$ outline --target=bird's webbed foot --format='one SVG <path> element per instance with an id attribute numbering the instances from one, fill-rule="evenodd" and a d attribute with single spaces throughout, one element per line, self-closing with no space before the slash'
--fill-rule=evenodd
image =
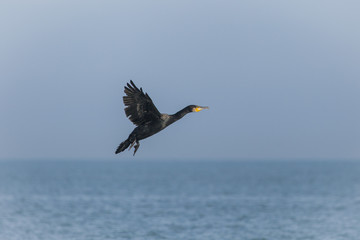
<path id="1" fill-rule="evenodd" d="M 134 147 L 134 151 L 133 156 L 135 156 L 135 154 L 137 151 L 140 145 L 139 141 L 136 141 L 136 145 Z"/>
<path id="2" fill-rule="evenodd" d="M 135 141 L 133 141 L 128 149 L 129 152 L 130 150 L 134 145 L 135 143 Z"/>

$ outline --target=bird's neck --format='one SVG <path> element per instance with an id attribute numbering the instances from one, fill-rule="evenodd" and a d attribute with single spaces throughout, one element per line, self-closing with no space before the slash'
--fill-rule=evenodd
<path id="1" fill-rule="evenodd" d="M 171 114 L 172 120 L 172 122 L 174 122 L 180 119 L 190 112 L 188 107 L 186 107 L 176 113 L 172 115 Z"/>

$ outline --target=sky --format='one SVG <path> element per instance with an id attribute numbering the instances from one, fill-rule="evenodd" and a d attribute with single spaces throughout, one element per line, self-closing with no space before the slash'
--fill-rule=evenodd
<path id="1" fill-rule="evenodd" d="M 190 114 L 158 134 L 142 141 L 135 158 L 144 159 L 360 159 L 360 28 L 359 1 L 309 0 L 294 1 L 276 0 L 272 1 L 258 0 L 232 1 L 228 0 L 132 1 L 6 0 L 0 2 L 0 159 L 133 159 L 132 152 L 126 151 L 118 155 L 114 154 L 116 147 L 127 138 L 134 126 L 125 116 L 122 100 L 124 85 L 131 79 L 148 93 L 160 112 L 171 114 L 190 104 L 210 106 L 209 110 Z"/>

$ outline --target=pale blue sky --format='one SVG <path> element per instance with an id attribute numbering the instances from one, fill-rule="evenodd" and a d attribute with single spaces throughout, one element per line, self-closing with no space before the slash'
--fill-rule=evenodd
<path id="1" fill-rule="evenodd" d="M 360 158 L 360 22 L 360 1 L 316 1 L 312 0 L 292 1 L 222 1 L 148 1 L 13 1 L 7 0 L 0 2 L 0 159 L 90 159 L 132 158 L 131 151 L 114 155 L 115 148 L 125 139 L 135 126 L 124 115 L 122 99 L 124 84 L 131 79 L 149 93 L 160 112 L 173 113 L 189 104 L 208 105 L 211 110 L 190 114 L 161 133 L 142 141 L 137 158 L 251 159 L 256 158 L 286 159 L 297 158 L 325 159 L 330 158 Z"/>

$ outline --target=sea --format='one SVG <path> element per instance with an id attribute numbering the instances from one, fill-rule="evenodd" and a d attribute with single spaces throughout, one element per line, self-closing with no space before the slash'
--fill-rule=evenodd
<path id="1" fill-rule="evenodd" d="M 340 160 L 229 160 L 148 160 L 135 158 L 131 160 L 82 160 L 26 160 L 0 161 L 0 240 L 159 240 L 163 239 L 190 240 L 360 240 L 360 161 Z"/>

